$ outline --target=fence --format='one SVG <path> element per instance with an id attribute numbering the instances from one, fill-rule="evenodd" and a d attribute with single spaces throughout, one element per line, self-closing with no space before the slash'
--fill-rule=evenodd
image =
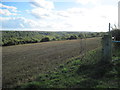
<path id="1" fill-rule="evenodd" d="M 104 35 L 103 39 L 102 37 L 102 41 L 103 53 L 102 51 L 103 55 L 103 60 L 108 61 L 115 61 L 113 60 L 112 60 L 112 56 L 118 56 L 112 53 L 114 53 L 116 49 L 114 51 L 113 43 L 120 43 L 120 41 L 112 41 L 112 39 L 110 35 Z M 118 60 L 119 60 L 119 59 L 118 58 Z"/>
<path id="2" fill-rule="evenodd" d="M 112 56 L 116 56 L 114 55 L 113 54 L 115 50 L 113 50 L 114 48 L 113 47 L 113 43 L 120 43 L 120 41 L 119 41 L 115 39 L 116 40 L 112 40 L 112 35 L 110 29 L 111 27 L 109 22 L 109 31 L 108 35 L 104 35 L 103 39 L 102 37 L 102 41 L 103 53 L 102 51 L 103 55 L 103 60 L 106 61 L 110 62 L 115 60 L 112 60 Z"/>

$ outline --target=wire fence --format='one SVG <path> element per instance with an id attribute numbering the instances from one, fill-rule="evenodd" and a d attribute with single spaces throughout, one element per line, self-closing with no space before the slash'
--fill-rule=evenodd
<path id="1" fill-rule="evenodd" d="M 81 40 L 80 47 L 80 51 L 81 49 L 80 53 L 82 54 L 84 51 L 84 55 L 80 58 L 83 60 L 85 60 L 85 63 L 89 63 L 87 64 L 94 66 L 93 70 L 95 70 L 96 76 L 103 75 L 103 77 L 111 80 L 110 83 L 112 83 L 111 77 L 108 75 L 112 75 L 112 79 L 113 78 L 116 79 L 117 77 L 117 80 L 114 80 L 116 83 L 115 87 L 119 88 L 120 86 L 120 81 L 119 83 L 120 77 L 120 70 L 118 69 L 119 65 L 120 64 L 115 62 L 119 60 L 120 60 L 120 49 L 118 46 L 116 49 L 116 43 L 120 43 L 120 41 L 112 41 L 110 37 L 109 36 L 108 34 L 108 41 L 105 40 L 103 43 L 103 39 L 102 38 L 98 41 L 95 42 L 98 43 L 94 45 L 99 45 L 95 48 L 100 48 L 95 50 L 97 51 L 94 53 L 92 53 L 88 55 L 88 47 L 92 47 L 93 44 L 90 45 L 90 42 L 86 41 L 89 39 L 86 38 Z M 108 64 L 108 62 L 107 63 L 103 61 L 109 60 L 111 56 L 111 60 Z M 105 51 L 103 54 L 103 50 L 105 49 Z M 112 74 L 111 73 L 111 72 L 115 72 Z M 107 57 L 107 58 L 104 57 L 108 56 Z M 104 46 L 105 44 L 105 47 L 102 46 Z M 104 43 L 104 45 L 102 44 Z M 88 66 L 87 68 L 89 68 Z M 112 87 L 111 85 L 110 87 Z M 110 45 L 111 44 L 113 45 Z M 109 54 L 110 53 L 112 54 Z"/>

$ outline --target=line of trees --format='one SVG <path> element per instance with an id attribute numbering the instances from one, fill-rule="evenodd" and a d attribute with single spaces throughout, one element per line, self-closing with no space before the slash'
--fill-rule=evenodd
<path id="1" fill-rule="evenodd" d="M 68 40 L 79 39 L 77 38 L 81 39 L 86 37 L 87 38 L 96 37 L 100 37 L 106 33 L 99 32 L 101 33 L 93 32 L 94 33 L 90 32 L 48 32 L 32 31 L 0 31 L 1 34 L 2 32 L 2 39 L 0 41 L 0 45 L 5 46 L 16 45 L 20 44 L 35 43 L 44 42 L 53 41 L 64 40 Z"/>

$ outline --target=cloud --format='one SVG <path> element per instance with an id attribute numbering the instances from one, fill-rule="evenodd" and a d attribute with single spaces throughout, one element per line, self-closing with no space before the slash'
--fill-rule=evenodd
<path id="1" fill-rule="evenodd" d="M 38 20 L 38 18 L 41 19 L 45 19 L 50 17 L 54 9 L 54 5 L 52 1 L 40 0 L 32 0 L 30 3 L 33 8 L 32 10 L 29 10 L 29 13 L 36 17 Z"/>
<path id="2" fill-rule="evenodd" d="M 15 13 L 11 13 L 9 10 L 5 9 L 0 9 L 0 14 L 7 16 L 14 15 L 18 15 Z"/>
<path id="3" fill-rule="evenodd" d="M 99 3 L 100 0 L 75 0 L 77 4 L 78 3 L 85 5 L 90 3 L 93 4 Z"/>
<path id="4" fill-rule="evenodd" d="M 46 18 L 50 16 L 52 14 L 49 12 L 52 12 L 46 9 L 42 8 L 39 7 L 39 8 L 32 9 L 30 13 L 36 17 L 37 18 Z"/>
<path id="5" fill-rule="evenodd" d="M 0 8 L 3 8 L 1 9 L 0 10 L 0 14 L 4 15 L 4 16 L 17 15 L 18 15 L 17 12 L 18 12 L 16 7 L 12 6 L 10 6 L 4 5 L 0 3 Z"/>
<path id="6" fill-rule="evenodd" d="M 108 31 L 108 23 L 110 22 L 112 24 L 117 24 L 117 16 L 118 18 L 117 14 L 118 16 L 117 11 L 117 7 L 111 6 L 104 5 L 106 6 L 101 6 L 94 8 L 88 8 L 90 9 L 85 8 L 81 8 L 75 9 L 82 12 L 78 14 L 73 14 L 73 16 L 67 21 L 72 23 L 70 24 L 73 25 L 72 31 L 73 30 L 81 30 L 85 31 L 83 30 L 88 31 Z M 73 11 L 72 8 L 71 10 Z"/>
<path id="7" fill-rule="evenodd" d="M 40 20 L 42 21 L 38 20 L 27 19 L 23 17 L 0 17 L 0 21 L 2 21 L 2 25 L 1 30 L 33 30 L 46 31 L 50 31 L 48 30 L 53 31 L 60 30 L 66 28 L 71 26 L 65 22 L 60 23 L 62 22 L 55 22 Z"/>
<path id="8" fill-rule="evenodd" d="M 111 5 L 107 5 L 97 4 L 93 7 L 92 8 L 84 7 L 79 7 L 73 6 L 75 7 L 61 10 L 56 10 L 52 1 L 38 0 L 32 0 L 35 1 L 29 4 L 31 4 L 33 8 L 31 10 L 27 10 L 28 13 L 31 14 L 37 18 L 35 20 L 31 19 L 29 19 L 22 17 L 18 17 L 10 18 L 12 17 L 7 18 L 3 18 L 2 20 L 3 24 L 3 28 L 8 29 L 6 28 L 19 29 L 23 29 L 32 30 L 30 29 L 45 31 L 81 31 L 108 31 L 108 25 L 109 21 L 111 24 L 117 24 L 117 16 L 118 18 L 117 9 L 118 11 L 117 6 Z M 80 4 L 81 3 L 85 4 L 90 3 L 94 4 L 96 3 L 96 0 L 78 0 Z M 102 0 L 97 0 L 97 1 L 102 2 L 104 1 Z"/>
<path id="9" fill-rule="evenodd" d="M 17 8 L 13 6 L 11 6 L 3 5 L 1 2 L 0 4 L 0 8 L 3 8 L 10 9 L 14 12 L 17 12 Z"/>
<path id="10" fill-rule="evenodd" d="M 117 15 L 117 7 L 109 6 L 98 6 L 100 7 L 93 8 L 87 9 L 89 8 L 70 8 L 66 10 L 54 11 L 51 10 L 49 11 L 43 8 L 37 7 L 39 8 L 34 8 L 32 12 L 30 13 L 34 13 L 34 17 L 36 13 L 37 20 L 28 19 L 23 17 L 18 17 L 10 18 L 12 17 L 6 18 L 4 18 L 0 21 L 2 21 L 2 25 L 4 29 L 8 29 L 6 28 L 13 29 L 21 29 L 32 30 L 51 31 L 85 31 L 107 31 L 108 29 L 108 24 L 109 22 L 116 23 Z M 111 9 L 110 10 L 110 11 L 107 10 Z"/>
<path id="11" fill-rule="evenodd" d="M 25 29 L 30 28 L 31 28 L 35 26 L 37 23 L 35 21 L 28 19 L 27 19 L 23 17 L 1 17 L 0 19 L 2 22 L 2 29 L 22 29 L 27 28 Z"/>
<path id="12" fill-rule="evenodd" d="M 32 0 L 30 3 L 35 6 L 38 7 L 44 8 L 47 9 L 54 9 L 54 5 L 52 1 L 40 0 Z"/>
<path id="13" fill-rule="evenodd" d="M 65 22 L 68 24 L 71 25 L 71 27 L 66 28 L 67 30 L 72 30 L 73 31 L 75 30 L 75 31 L 104 31 L 105 32 L 105 31 L 108 31 L 108 23 L 110 23 L 114 25 L 114 24 L 117 24 L 117 17 L 118 17 L 117 10 L 118 10 L 117 7 L 115 7 L 111 5 L 102 5 L 102 6 L 99 6 L 94 8 L 69 8 L 70 9 L 64 10 L 64 11 L 57 11 L 58 14 L 58 16 L 61 16 L 61 18 L 58 19 L 61 19 L 62 18 L 61 23 L 62 23 L 63 20 Z M 62 18 L 62 17 L 65 17 L 65 18 Z M 115 13 L 113 14 L 113 13 Z M 59 20 L 58 21 L 59 21 Z"/>

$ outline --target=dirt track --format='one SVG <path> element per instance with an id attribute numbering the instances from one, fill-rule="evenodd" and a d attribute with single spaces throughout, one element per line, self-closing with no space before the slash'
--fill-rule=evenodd
<path id="1" fill-rule="evenodd" d="M 100 43 L 100 38 L 90 38 L 92 39 L 82 40 L 77 40 L 59 41 L 49 42 L 33 44 L 20 45 L 14 46 L 3 47 L 2 63 L 3 67 L 3 86 L 6 87 L 12 87 L 31 80 L 36 76 L 39 74 L 46 72 L 53 69 L 60 64 L 64 63 L 67 59 L 72 58 L 72 57 L 80 55 L 81 50 L 83 49 L 86 51 L 88 51 L 96 48 L 99 47 Z"/>

